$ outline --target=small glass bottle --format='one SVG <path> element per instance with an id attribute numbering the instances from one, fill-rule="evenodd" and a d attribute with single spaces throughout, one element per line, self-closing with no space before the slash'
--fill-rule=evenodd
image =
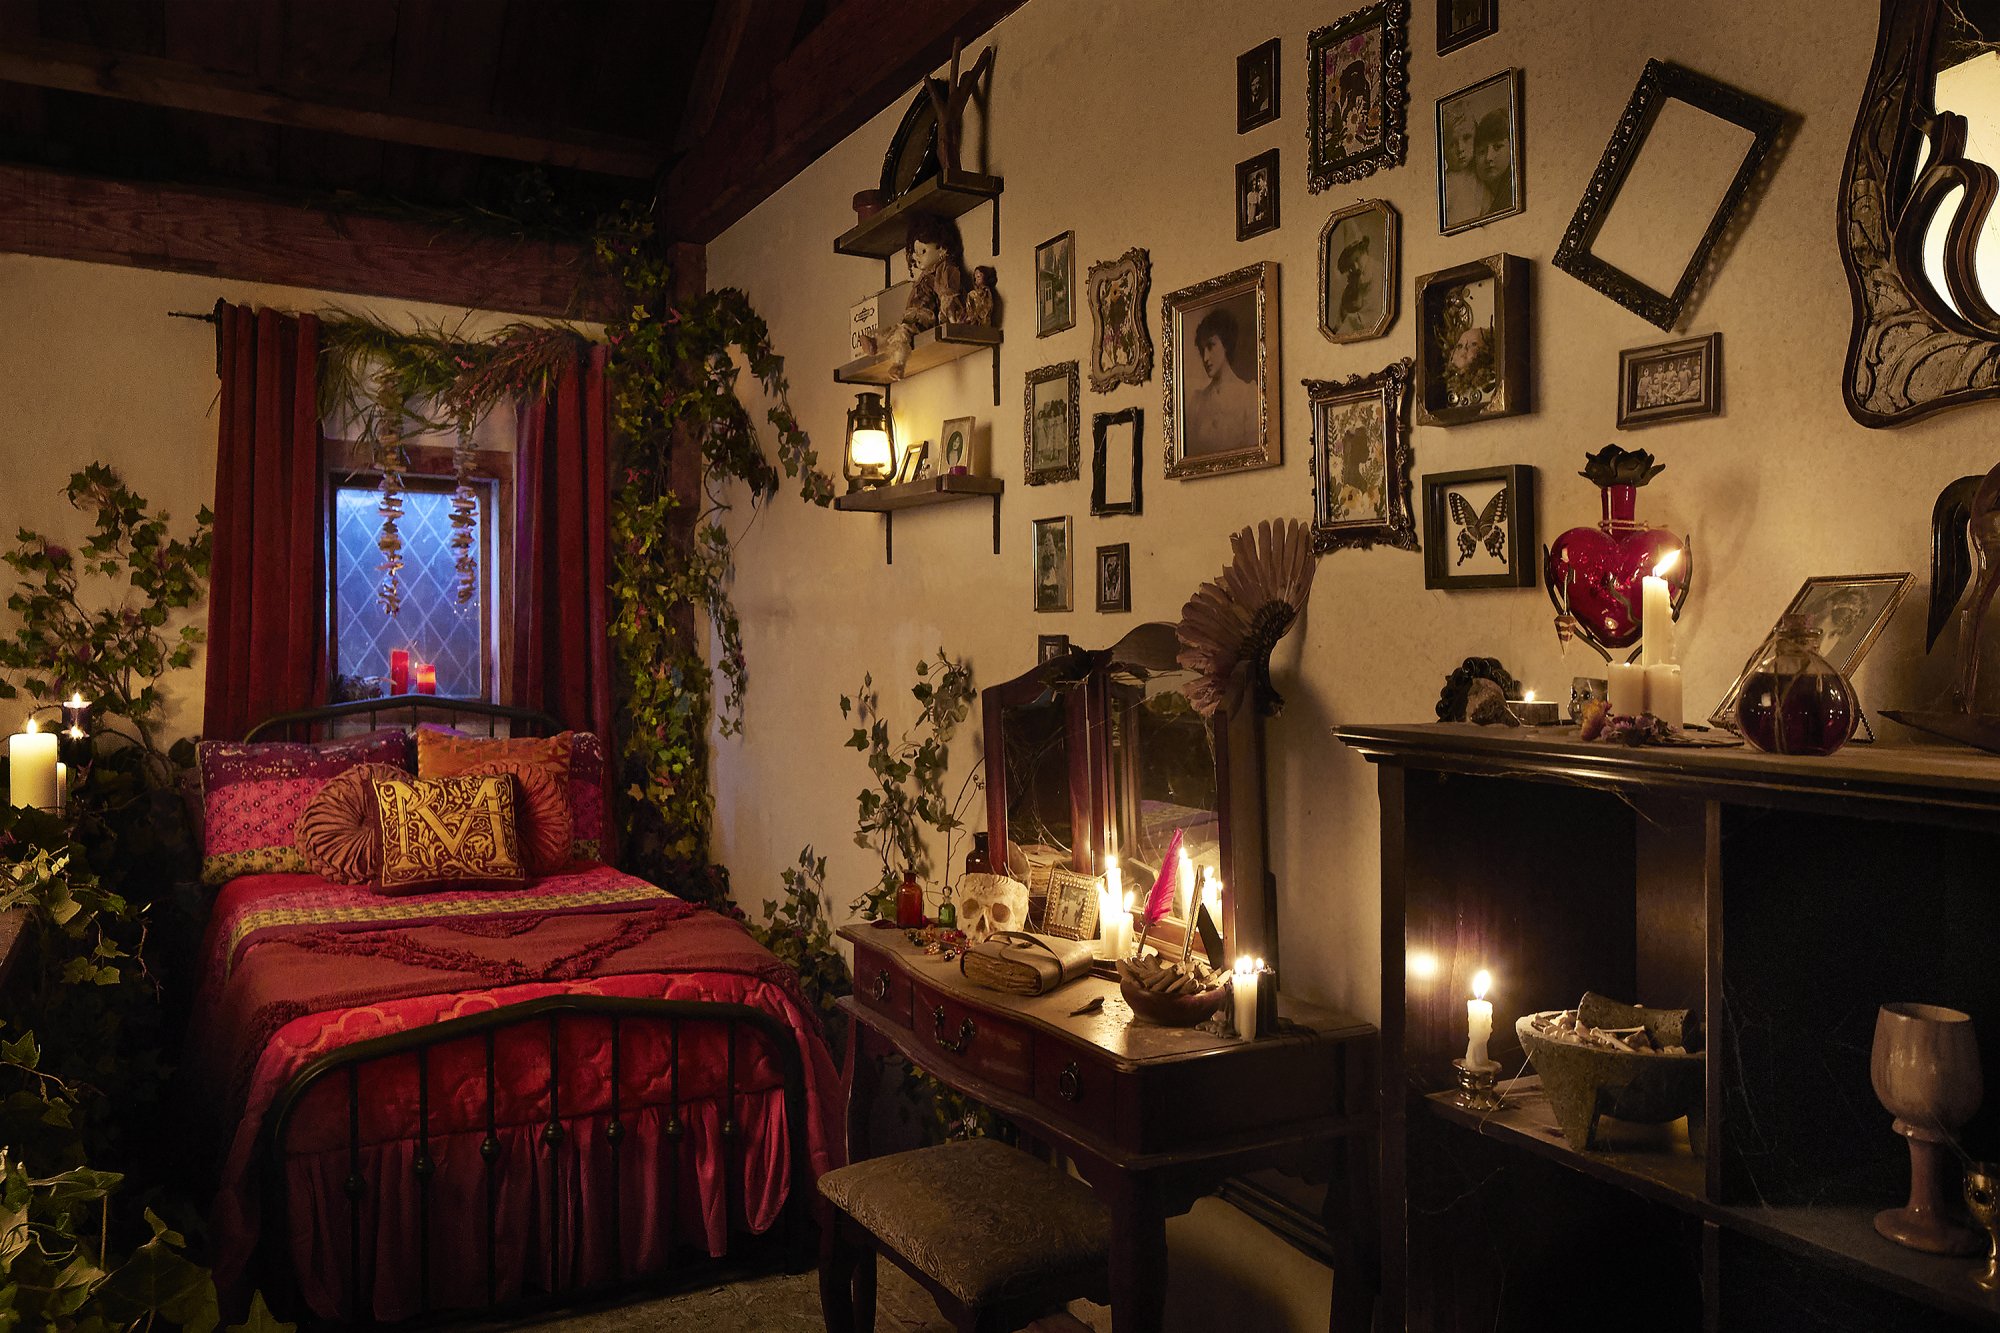
<path id="1" fill-rule="evenodd" d="M 934 924 L 943 929 L 956 929 L 956 909 L 951 897 L 945 895 L 939 904 L 934 915 Z"/>
<path id="2" fill-rule="evenodd" d="M 1821 635 L 1806 615 L 1790 614 L 1782 617 L 1766 649 L 1745 676 L 1736 707 L 1736 718 L 1743 738 L 1762 752 L 1785 755 L 1830 755 L 1839 749 L 1855 734 L 1861 719 L 1860 705 L 1850 682 L 1817 651 Z"/>
<path id="3" fill-rule="evenodd" d="M 899 927 L 914 928 L 925 926 L 926 922 L 923 891 L 913 871 L 907 870 L 896 895 L 896 923 Z"/>
<path id="4" fill-rule="evenodd" d="M 967 855 L 964 868 L 966 874 L 988 874 L 992 873 L 988 842 L 988 834 L 982 831 L 972 834 L 972 847 Z"/>

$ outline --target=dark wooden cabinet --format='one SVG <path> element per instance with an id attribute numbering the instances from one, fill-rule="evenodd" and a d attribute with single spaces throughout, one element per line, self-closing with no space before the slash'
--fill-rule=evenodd
<path id="1" fill-rule="evenodd" d="M 1878 1005 L 1906 999 L 1948 1005 L 1973 1015 L 1989 1080 L 2000 1052 L 2000 759 L 1950 747 L 1854 746 L 1828 759 L 1779 759 L 1745 750 L 1627 749 L 1546 733 L 1436 725 L 1343 727 L 1336 734 L 1379 766 L 1383 871 L 1383 1232 L 1387 1326 L 1416 1329 L 1941 1330 L 2000 1327 L 2000 1300 L 1972 1284 L 1978 1261 L 1921 1255 L 1877 1236 L 1871 1217 L 1907 1194 L 1909 1154 L 1869 1086 L 1869 1053 Z M 1561 1137 L 1512 1030 L 1519 1014 L 1574 1006 L 1584 991 L 1702 1012 L 1707 1026 L 1706 1142 L 1685 1127 L 1612 1126 L 1603 1151 L 1579 1152 Z M 1506 1111 L 1479 1117 L 1452 1104 L 1453 1057 L 1463 1055 L 1471 975 L 1483 966 L 1495 973 L 1493 1057 L 1516 1082 Z M 1961 1137 L 1971 1157 L 2000 1155 L 2000 1094 L 1995 1093 Z"/>

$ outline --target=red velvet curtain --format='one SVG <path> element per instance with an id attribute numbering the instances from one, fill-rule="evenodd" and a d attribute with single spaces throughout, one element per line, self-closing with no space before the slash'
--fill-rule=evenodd
<path id="1" fill-rule="evenodd" d="M 313 315 L 293 316 L 217 302 L 218 370 L 221 384 L 203 735 L 217 739 L 239 739 L 250 726 L 271 715 L 323 703 L 327 686 L 325 489 L 322 475 L 317 387 L 318 320 Z"/>
<path id="2" fill-rule="evenodd" d="M 513 601 L 516 609 L 509 681 L 514 704 L 551 713 L 569 727 L 593 731 L 611 745 L 612 707 L 609 626 L 608 467 L 608 404 L 603 346 L 581 347 L 549 398 L 520 404 L 515 480 L 516 505 Z"/>

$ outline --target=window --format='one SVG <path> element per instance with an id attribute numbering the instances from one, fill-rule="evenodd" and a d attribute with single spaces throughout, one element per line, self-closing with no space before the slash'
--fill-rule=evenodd
<path id="1" fill-rule="evenodd" d="M 385 614 L 379 597 L 381 556 L 378 476 L 352 473 L 336 480 L 333 490 L 332 568 L 329 583 L 335 672 L 342 678 L 333 692 L 334 699 L 377 693 L 366 683 L 378 679 L 386 693 L 391 651 L 409 651 L 414 685 L 416 663 L 434 663 L 438 695 L 493 700 L 499 693 L 495 627 L 502 589 L 493 522 L 500 484 L 489 478 L 473 482 L 479 505 L 477 536 L 478 588 L 470 603 L 459 603 L 450 523 L 451 479 L 407 473 L 403 514 L 397 526 L 403 542 L 400 609 L 394 617 Z"/>

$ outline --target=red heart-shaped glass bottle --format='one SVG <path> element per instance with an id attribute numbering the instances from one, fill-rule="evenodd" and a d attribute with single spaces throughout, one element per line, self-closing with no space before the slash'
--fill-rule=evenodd
<path id="1" fill-rule="evenodd" d="M 1642 580 L 1676 551 L 1682 555 L 1664 574 L 1672 605 L 1678 610 L 1693 572 L 1687 539 L 1664 528 L 1647 527 L 1636 518 L 1636 491 L 1665 468 L 1644 451 L 1626 451 L 1609 444 L 1588 460 L 1582 475 L 1600 486 L 1602 515 L 1598 526 L 1569 528 L 1547 548 L 1544 573 L 1552 602 L 1573 616 L 1576 630 L 1610 656 L 1636 645 L 1641 635 Z"/>

